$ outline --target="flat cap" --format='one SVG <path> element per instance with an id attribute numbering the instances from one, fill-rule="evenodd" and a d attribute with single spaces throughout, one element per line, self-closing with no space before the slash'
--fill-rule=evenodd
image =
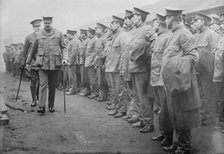
<path id="1" fill-rule="evenodd" d="M 43 22 L 46 23 L 51 23 L 53 21 L 53 17 L 43 17 Z"/>
<path id="2" fill-rule="evenodd" d="M 124 20 L 126 18 L 130 19 L 131 16 L 133 12 L 129 10 L 125 10 L 125 15 Z"/>
<path id="3" fill-rule="evenodd" d="M 117 22 L 121 23 L 122 26 L 124 22 L 124 19 L 117 16 L 114 16 L 113 14 L 112 19 L 112 24 L 113 22 Z"/>
<path id="4" fill-rule="evenodd" d="M 88 32 L 89 32 L 94 35 L 95 33 L 95 29 L 94 29 L 90 27 L 88 27 Z"/>
<path id="5" fill-rule="evenodd" d="M 78 32 L 74 30 L 67 30 L 67 32 L 65 33 L 73 35 L 73 36 Z"/>
<path id="6" fill-rule="evenodd" d="M 213 20 L 208 16 L 199 12 L 197 12 L 196 15 L 195 20 L 202 19 L 208 22 L 209 23 Z"/>
<path id="7" fill-rule="evenodd" d="M 165 8 L 166 12 L 166 16 L 181 16 L 183 11 L 183 9 L 177 8 Z"/>
<path id="8" fill-rule="evenodd" d="M 80 34 L 84 34 L 87 35 L 87 30 L 84 29 L 80 29 Z"/>
<path id="9" fill-rule="evenodd" d="M 95 28 L 99 28 L 104 30 L 108 27 L 104 25 L 105 24 L 97 23 Z"/>
<path id="10" fill-rule="evenodd" d="M 31 24 L 35 27 L 36 26 L 40 26 L 42 21 L 41 19 L 36 19 L 34 20 L 33 20 L 29 23 Z"/>

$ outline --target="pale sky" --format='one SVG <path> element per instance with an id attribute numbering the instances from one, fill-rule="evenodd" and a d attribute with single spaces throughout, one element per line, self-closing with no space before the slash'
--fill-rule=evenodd
<path id="1" fill-rule="evenodd" d="M 81 26 L 112 15 L 121 13 L 126 9 L 132 10 L 134 6 L 139 7 L 153 3 L 160 0 L 0 0 L 0 9 L 1 31 L 1 36 L 3 40 L 10 37 L 13 38 L 13 42 L 24 41 L 24 37 L 32 32 L 32 26 L 29 24 L 31 20 L 45 16 L 54 16 L 54 27 L 64 33 L 68 29 L 74 29 Z"/>

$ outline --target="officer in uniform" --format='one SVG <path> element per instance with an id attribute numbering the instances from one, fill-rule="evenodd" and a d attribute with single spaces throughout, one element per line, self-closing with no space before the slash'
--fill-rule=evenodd
<path id="1" fill-rule="evenodd" d="M 22 57 L 22 65 L 24 65 L 26 60 L 30 53 L 34 43 L 37 38 L 37 33 L 40 31 L 41 25 L 42 20 L 40 19 L 36 19 L 32 21 L 29 23 L 33 26 L 34 32 L 28 35 L 25 39 L 23 51 L 21 55 Z M 35 107 L 37 103 L 39 87 L 39 80 L 38 69 L 35 65 L 34 67 L 35 59 L 36 58 L 34 58 L 31 63 L 31 67 L 29 68 L 28 68 L 30 76 L 30 81 L 31 81 L 30 85 L 30 89 L 32 98 L 32 102 L 31 107 Z"/>
<path id="2" fill-rule="evenodd" d="M 99 96 L 95 99 L 99 101 L 103 101 L 107 100 L 107 86 L 105 76 L 105 71 L 103 67 L 105 60 L 105 58 L 103 54 L 105 47 L 106 42 L 105 33 L 106 26 L 100 23 L 97 23 L 96 26 L 96 33 L 97 39 L 96 37 L 95 51 L 96 57 L 95 55 L 94 63 L 95 67 L 97 70 L 97 83 L 99 90 Z"/>
<path id="3" fill-rule="evenodd" d="M 152 28 L 145 24 L 145 21 L 149 12 L 142 10 L 138 8 L 134 7 L 134 11 L 131 18 L 135 26 L 135 30 L 133 31 L 132 36 L 130 43 L 130 47 L 129 54 L 130 54 L 129 61 L 129 67 L 130 77 L 132 84 L 133 88 L 134 98 L 135 99 L 137 104 L 136 104 L 139 108 L 138 112 L 139 116 L 132 116 L 132 118 L 127 120 L 128 122 L 133 123 L 133 126 L 138 127 L 140 128 L 140 132 L 143 133 L 148 133 L 153 131 L 154 129 L 153 116 L 153 111 L 152 109 L 153 105 L 153 101 L 148 96 L 148 72 L 149 70 L 147 69 L 148 63 L 150 56 L 149 52 L 150 53 L 149 49 L 150 49 L 151 42 L 147 40 L 146 35 L 149 31 L 152 31 Z"/>
<path id="4" fill-rule="evenodd" d="M 121 18 L 116 16 L 112 16 L 111 28 L 113 32 L 113 38 L 111 42 L 111 47 L 109 52 L 107 55 L 105 65 L 105 71 L 108 75 L 111 88 L 111 96 L 113 101 L 110 106 L 107 106 L 108 110 L 114 110 L 108 113 L 112 116 L 118 113 L 118 111 L 116 108 L 117 105 L 119 105 L 118 102 L 119 96 L 118 96 L 121 90 L 120 89 L 120 78 L 119 71 L 118 67 L 119 67 L 120 60 L 122 49 L 122 28 L 124 21 L 125 20 Z"/>
<path id="5" fill-rule="evenodd" d="M 77 37 L 77 31 L 71 30 L 67 30 L 67 33 L 69 40 L 67 47 L 68 45 L 67 51 L 68 49 L 69 64 L 68 68 L 69 86 L 69 91 L 65 93 L 68 95 L 73 95 L 77 93 L 78 91 L 77 73 L 78 69 L 79 59 L 78 61 L 79 45 L 79 41 Z"/>
<path id="6" fill-rule="evenodd" d="M 162 70 L 161 72 L 162 66 L 162 60 L 164 51 L 169 40 L 171 36 L 171 35 L 170 31 L 166 28 L 165 17 L 163 15 L 156 13 L 156 17 L 153 21 L 153 27 L 158 36 L 157 37 L 154 46 L 154 50 L 152 54 L 151 61 L 151 68 L 150 83 L 153 88 L 154 96 L 155 100 L 154 105 L 159 107 L 159 127 L 161 134 L 161 135 L 153 137 L 152 140 L 155 141 L 161 141 L 161 145 L 163 146 L 170 145 L 172 144 L 173 134 L 173 127 L 167 105 L 166 94 L 166 93 L 162 77 Z"/>
<path id="7" fill-rule="evenodd" d="M 166 147 L 165 145 L 164 150 L 169 152 L 173 152 L 176 154 L 184 154 L 190 152 L 191 144 L 191 129 L 200 125 L 200 115 L 199 110 L 201 105 L 200 100 L 196 74 L 195 65 L 198 61 L 199 57 L 197 50 L 195 50 L 194 46 L 194 42 L 193 35 L 185 27 L 182 21 L 182 9 L 166 9 L 166 24 L 168 28 L 172 31 L 172 35 L 168 43 L 163 55 L 162 73 L 163 81 L 167 91 L 168 108 L 170 112 L 172 119 L 174 128 L 177 140 L 176 144 Z"/>
<path id="8" fill-rule="evenodd" d="M 95 33 L 95 29 L 94 29 L 90 27 L 88 29 L 88 36 L 89 38 L 86 50 L 85 59 L 85 69 L 86 69 L 89 82 L 91 91 L 91 95 L 88 96 L 88 98 L 93 99 L 97 97 L 98 97 L 98 93 L 96 77 L 96 70 L 94 66 L 94 60 L 96 55 L 95 52 L 95 46 L 96 42 Z"/>
<path id="9" fill-rule="evenodd" d="M 45 104 L 47 95 L 47 91 L 49 92 L 48 95 L 48 107 L 50 112 L 54 112 L 55 111 L 54 106 L 55 95 L 56 89 L 56 83 L 59 69 L 61 69 L 62 64 L 63 64 L 67 63 L 68 59 L 68 55 L 66 50 L 66 46 L 63 35 L 62 33 L 52 27 L 52 18 L 54 17 L 43 17 L 44 29 L 42 30 L 38 33 L 36 41 L 35 41 L 32 49 L 30 55 L 27 60 L 27 64 L 29 65 L 36 54 L 36 59 L 35 64 L 39 69 L 40 89 L 39 108 L 37 112 L 42 114 L 45 113 Z"/>
<path id="10" fill-rule="evenodd" d="M 217 45 L 217 49 L 215 51 L 215 55 L 214 70 L 213 81 L 216 85 L 217 93 L 217 106 L 218 112 L 217 110 L 218 119 L 217 124 L 219 129 L 220 127 L 223 133 L 224 131 L 224 35 L 220 38 L 220 39 Z M 220 24 L 220 28 L 224 34 L 224 17 L 224 16 L 221 16 L 219 20 Z"/>
<path id="11" fill-rule="evenodd" d="M 215 90 L 215 86 L 213 82 L 212 81 L 214 69 L 214 56 L 213 52 L 216 48 L 218 41 L 218 37 L 216 33 L 214 31 L 210 30 L 208 26 L 211 21 L 210 17 L 201 13 L 197 12 L 196 15 L 195 22 L 194 24 L 199 32 L 195 38 L 195 46 L 196 46 L 199 53 L 199 61 L 196 67 L 197 72 L 199 73 L 198 76 L 199 85 L 202 104 L 201 112 L 202 118 L 202 124 L 204 125 L 211 124 L 214 118 L 214 115 L 212 114 L 212 110 L 215 106 L 215 100 L 211 99 L 216 97 L 215 96 L 211 96 Z"/>
<path id="12" fill-rule="evenodd" d="M 88 42 L 87 34 L 87 30 L 83 29 L 80 29 L 80 36 L 81 40 L 79 48 L 79 63 L 81 78 L 81 89 L 79 95 L 81 96 L 85 96 L 89 94 L 90 92 L 88 83 L 87 74 L 84 66 L 85 64 L 85 55 Z"/>

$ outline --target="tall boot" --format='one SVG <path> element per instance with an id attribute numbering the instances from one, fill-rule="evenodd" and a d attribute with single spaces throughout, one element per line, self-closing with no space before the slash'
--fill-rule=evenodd
<path id="1" fill-rule="evenodd" d="M 37 103 L 37 92 L 36 87 L 30 87 L 32 98 L 32 102 L 31 107 L 35 107 Z"/>

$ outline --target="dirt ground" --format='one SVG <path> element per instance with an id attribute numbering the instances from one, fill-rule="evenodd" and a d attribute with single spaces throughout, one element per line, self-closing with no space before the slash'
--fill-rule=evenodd
<path id="1" fill-rule="evenodd" d="M 1 85 L 0 90 L 0 96 L 5 102 L 13 104 L 28 110 L 32 112 L 25 113 L 20 111 L 9 109 L 8 114 L 10 118 L 9 126 L 0 126 L 0 153 L 13 153 L 26 154 L 38 153 L 42 154 L 47 153 L 110 153 L 164 153 L 159 142 L 155 142 L 151 141 L 151 137 L 159 134 L 158 125 L 156 125 L 156 129 L 154 133 L 144 134 L 139 133 L 138 129 L 134 128 L 126 122 L 121 119 L 115 119 L 112 117 L 107 115 L 108 110 L 106 110 L 104 102 L 99 102 L 75 95 L 71 96 L 66 96 L 67 108 L 67 112 L 64 114 L 63 107 L 63 92 L 57 90 L 55 103 L 56 113 L 51 113 L 47 112 L 45 116 L 40 116 L 30 108 L 31 98 L 29 90 L 29 81 L 23 81 L 22 83 L 19 100 L 15 104 L 16 91 L 18 84 L 18 78 L 14 78 L 10 73 L 0 72 Z M 214 128 L 214 125 L 192 129 L 193 146 L 192 153 L 206 153 L 210 154 L 215 153 L 224 153 L 224 134 Z"/>

